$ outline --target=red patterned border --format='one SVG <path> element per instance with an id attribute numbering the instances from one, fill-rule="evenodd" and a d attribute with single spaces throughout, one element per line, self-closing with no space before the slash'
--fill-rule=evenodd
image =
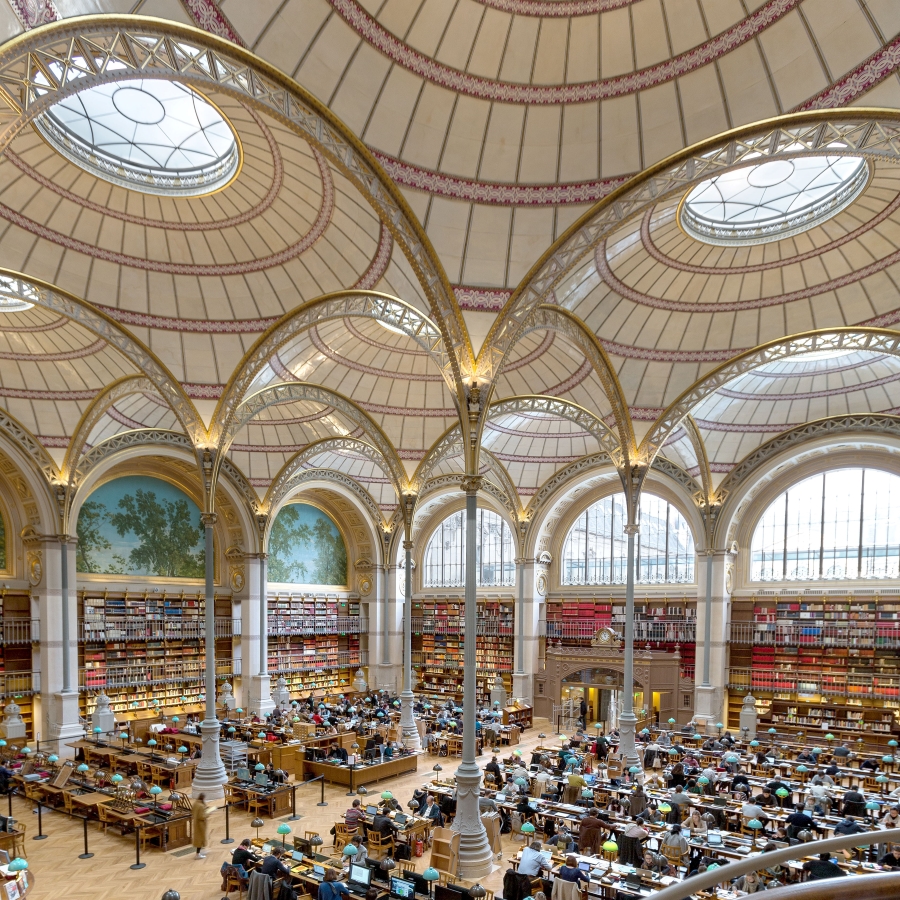
<path id="1" fill-rule="evenodd" d="M 246 46 L 237 31 L 225 15 L 213 0 L 181 0 L 182 4 L 197 26 L 240 46 Z"/>
<path id="2" fill-rule="evenodd" d="M 410 164 L 373 150 L 374 154 L 393 180 L 400 185 L 434 194 L 488 205 L 521 206 L 543 206 L 594 203 L 630 179 L 631 175 L 586 182 L 550 184 L 525 184 L 485 182 L 453 176 Z"/>
<path id="3" fill-rule="evenodd" d="M 624 298 L 643 306 L 672 311 L 695 313 L 716 313 L 765 308 L 770 306 L 783 305 L 821 295 L 854 284 L 886 269 L 900 261 L 900 250 L 896 250 L 879 260 L 839 277 L 805 288 L 779 295 L 750 300 L 715 303 L 696 303 L 652 297 L 627 285 L 615 276 L 608 262 L 606 254 L 606 239 L 597 248 L 594 255 L 598 274 L 610 289 Z"/>
<path id="4" fill-rule="evenodd" d="M 14 399 L 60 401 L 91 401 L 100 391 L 96 390 L 49 391 L 45 390 L 20 389 L 0 386 L 0 397 Z"/>
<path id="5" fill-rule="evenodd" d="M 273 163 L 273 178 L 265 197 L 252 208 L 223 220 L 200 223 L 156 220 L 134 215 L 90 200 L 60 186 L 36 170 L 10 149 L 5 150 L 5 156 L 22 172 L 37 183 L 69 201 L 99 214 L 140 226 L 175 231 L 198 232 L 224 229 L 242 224 L 264 213 L 272 204 L 280 192 L 284 177 L 284 165 L 279 146 L 259 115 L 252 109 L 245 107 L 260 129 L 268 144 Z"/>
<path id="6" fill-rule="evenodd" d="M 52 0 L 10 0 L 10 5 L 23 27 L 26 31 L 42 25 L 57 21 L 62 17 Z"/>
<path id="7" fill-rule="evenodd" d="M 751 400 L 755 402 L 772 402 L 814 399 L 835 396 L 864 391 L 900 380 L 900 372 L 867 382 L 816 391 L 776 394 L 744 392 L 723 388 L 718 389 L 717 394 L 733 399 L 744 400 Z M 824 371 L 817 373 L 820 377 L 828 373 Z"/>
<path id="8" fill-rule="evenodd" d="M 622 8 L 640 0 L 476 0 L 487 7 L 519 16 L 554 18 L 586 16 Z"/>
<path id="9" fill-rule="evenodd" d="M 96 354 L 106 347 L 106 340 L 100 339 L 86 346 L 67 351 L 62 351 L 47 353 L 36 353 L 0 351 L 0 360 L 29 361 L 39 363 L 61 361 L 82 358 Z"/>
<path id="10" fill-rule="evenodd" d="M 625 95 L 665 83 L 710 63 L 747 42 L 799 6 L 801 0 L 769 0 L 749 16 L 705 43 L 659 64 L 635 72 L 596 81 L 567 85 L 533 85 L 509 83 L 473 75 L 445 65 L 417 51 L 388 31 L 362 8 L 356 0 L 328 0 L 331 6 L 358 35 L 398 65 L 429 81 L 461 94 L 504 102 L 537 105 L 586 102 Z"/>
<path id="11" fill-rule="evenodd" d="M 33 220 L 0 203 L 0 216 L 32 234 L 84 255 L 141 270 L 180 275 L 217 277 L 248 274 L 265 270 L 285 263 L 297 257 L 310 248 L 324 232 L 330 221 L 334 206 L 334 190 L 330 169 L 323 155 L 313 148 L 322 180 L 322 204 L 316 219 L 311 228 L 298 242 L 270 256 L 237 263 L 203 265 L 147 260 L 98 247 L 60 233 Z"/>
<path id="12" fill-rule="evenodd" d="M 459 285 L 453 285 L 453 289 L 462 310 L 479 312 L 484 311 L 495 312 L 501 309 L 512 294 L 512 290 L 501 288 L 487 288 Z"/>

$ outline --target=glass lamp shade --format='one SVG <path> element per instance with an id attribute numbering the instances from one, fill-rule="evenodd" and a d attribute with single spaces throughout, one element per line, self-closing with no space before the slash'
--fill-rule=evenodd
<path id="1" fill-rule="evenodd" d="M 157 744 L 156 740 L 151 738 L 151 739 L 147 741 L 147 746 L 150 747 L 155 747 Z"/>
<path id="2" fill-rule="evenodd" d="M 595 722 L 593 726 L 594 729 L 600 730 L 603 728 L 603 724 L 599 722 Z"/>
<path id="3" fill-rule="evenodd" d="M 178 716 L 173 716 L 171 720 L 174 724 L 180 723 L 179 722 L 180 720 Z"/>
<path id="4" fill-rule="evenodd" d="M 759 830 L 763 828 L 763 824 L 760 820 L 753 818 L 747 823 L 747 827 L 748 827 L 754 830 Z"/>
<path id="5" fill-rule="evenodd" d="M 805 765 L 801 764 L 802 765 L 797 766 L 796 771 L 800 773 L 806 773 L 809 771 L 807 767 Z"/>
<path id="6" fill-rule="evenodd" d="M 658 808 L 659 812 L 665 814 L 671 812 L 671 806 L 667 803 L 659 803 Z"/>
<path id="7" fill-rule="evenodd" d="M 178 747 L 177 752 L 180 753 L 184 753 L 188 752 L 186 746 L 183 745 Z"/>
<path id="8" fill-rule="evenodd" d="M 320 835 L 315 835 L 310 838 L 310 844 L 316 847 L 321 846 L 324 842 Z"/>
<path id="9" fill-rule="evenodd" d="M 882 784 L 886 784 L 889 780 L 887 776 L 883 775 L 879 775 L 875 779 L 877 783 Z"/>
<path id="10" fill-rule="evenodd" d="M 59 761 L 57 760 L 59 759 L 57 755 L 53 754 L 51 754 L 48 758 L 48 762 L 52 764 L 54 764 Z"/>
<path id="11" fill-rule="evenodd" d="M 833 741 L 834 739 L 834 735 L 830 733 L 827 733 L 825 737 L 827 741 Z"/>
<path id="12" fill-rule="evenodd" d="M 250 823 L 250 827 L 257 829 L 263 827 L 265 824 L 264 820 L 256 816 Z"/>
<path id="13" fill-rule="evenodd" d="M 254 770 L 258 772 L 262 772 L 265 770 L 265 766 L 261 763 L 257 763 L 254 768 L 256 769 Z"/>
<path id="14" fill-rule="evenodd" d="M 790 792 L 785 788 L 782 787 L 777 789 L 775 793 L 779 797 L 783 799 L 789 796 Z"/>
<path id="15" fill-rule="evenodd" d="M 631 766 L 629 769 L 630 774 L 635 775 L 641 772 L 641 768 L 637 766 Z"/>
<path id="16" fill-rule="evenodd" d="M 768 729 L 768 733 L 772 735 L 777 734 L 777 729 L 773 728 L 775 727 L 771 727 Z"/>
<path id="17" fill-rule="evenodd" d="M 894 748 L 898 747 L 898 741 L 894 739 L 892 739 L 888 741 L 888 746 Z"/>
<path id="18" fill-rule="evenodd" d="M 759 741 L 755 740 L 751 740 L 749 746 L 754 748 L 760 746 Z"/>
<path id="19" fill-rule="evenodd" d="M 603 843 L 602 848 L 603 850 L 611 853 L 618 851 L 618 846 L 614 841 L 608 840 Z"/>
<path id="20" fill-rule="evenodd" d="M 356 791 L 357 795 L 363 796 L 367 795 L 368 791 L 366 787 L 364 786 L 360 786 Z"/>
<path id="21" fill-rule="evenodd" d="M 700 776 L 697 780 L 698 784 L 705 785 L 709 784 L 709 779 L 705 776 Z"/>
<path id="22" fill-rule="evenodd" d="M 117 773 L 111 777 L 111 781 L 116 784 L 120 784 L 123 780 L 123 776 Z"/>
<path id="23" fill-rule="evenodd" d="M 880 803 L 876 801 L 870 800 L 865 803 L 865 809 L 869 811 L 875 811 L 880 809 Z"/>
<path id="24" fill-rule="evenodd" d="M 520 777 L 516 778 L 514 783 L 520 787 L 528 787 L 528 781 L 524 778 Z"/>
<path id="25" fill-rule="evenodd" d="M 31 754 L 32 750 L 27 746 L 26 746 L 21 749 L 21 753 L 26 756 L 30 754 Z"/>
<path id="26" fill-rule="evenodd" d="M 82 773 L 86 773 L 89 769 L 90 768 L 86 765 L 88 764 L 81 763 L 76 769 L 77 772 Z"/>
<path id="27" fill-rule="evenodd" d="M 428 867 L 423 873 L 422 877 L 427 881 L 435 881 L 439 879 L 440 875 L 439 871 L 432 867 Z"/>
<path id="28" fill-rule="evenodd" d="M 724 727 L 723 723 L 719 722 L 714 726 L 718 729 L 723 729 Z"/>
<path id="29" fill-rule="evenodd" d="M 894 757 L 889 755 L 886 755 L 882 757 L 882 762 L 886 763 L 887 764 L 892 764 L 894 761 Z"/>
<path id="30" fill-rule="evenodd" d="M 162 789 L 158 785 L 154 785 L 149 789 L 149 793 L 155 797 L 162 793 Z"/>
<path id="31" fill-rule="evenodd" d="M 694 741 L 695 740 L 702 740 L 702 735 L 696 732 L 693 736 Z"/>
<path id="32" fill-rule="evenodd" d="M 670 718 L 666 721 L 668 721 L 668 724 L 673 725 L 677 722 L 676 721 L 674 718 Z"/>
<path id="33" fill-rule="evenodd" d="M 521 832 L 525 834 L 533 834 L 535 831 L 535 826 L 532 824 L 527 822 L 521 826 Z"/>
<path id="34" fill-rule="evenodd" d="M 277 827 L 276 832 L 281 835 L 286 835 L 291 833 L 291 828 L 286 823 L 282 823 Z"/>
<path id="35" fill-rule="evenodd" d="M 27 860 L 17 857 L 10 862 L 8 866 L 8 871 L 17 872 L 25 870 L 28 868 Z"/>
<path id="36" fill-rule="evenodd" d="M 261 731 L 257 734 L 257 738 L 261 740 L 265 740 L 266 737 L 266 733 Z"/>
<path id="37" fill-rule="evenodd" d="M 388 791 L 383 791 L 381 795 L 381 799 L 384 800 L 389 800 L 393 799 L 393 795 L 392 792 Z"/>
<path id="38" fill-rule="evenodd" d="M 358 848 L 352 844 L 347 844 L 344 848 L 342 852 L 344 856 L 348 857 L 357 855 Z"/>
<path id="39" fill-rule="evenodd" d="M 514 756 L 518 757 L 519 759 L 522 755 L 522 751 L 520 749 L 516 749 L 518 750 L 513 751 Z"/>

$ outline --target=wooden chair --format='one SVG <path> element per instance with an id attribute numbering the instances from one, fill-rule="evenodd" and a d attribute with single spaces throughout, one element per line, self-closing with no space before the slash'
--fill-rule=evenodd
<path id="1" fill-rule="evenodd" d="M 676 847 L 661 844 L 659 850 L 669 863 L 671 865 L 677 869 L 681 868 L 686 869 L 685 862 L 685 853 Z"/>
<path id="2" fill-rule="evenodd" d="M 67 814 L 71 816 L 74 815 L 74 804 L 73 795 L 68 791 L 63 791 L 63 797 L 64 809 Z"/>
<path id="3" fill-rule="evenodd" d="M 238 807 L 238 808 L 246 806 L 247 800 L 246 795 L 242 792 L 235 790 L 233 786 L 229 784 L 224 785 L 225 798 L 226 802 L 232 807 Z"/>
<path id="4" fill-rule="evenodd" d="M 340 854 L 346 845 L 351 843 L 356 833 L 350 829 L 346 823 L 342 822 L 337 822 L 334 827 L 335 831 L 333 845 L 334 849 Z"/>
<path id="5" fill-rule="evenodd" d="M 229 867 L 226 875 L 224 893 L 226 896 L 235 890 L 239 890 L 239 897 L 242 897 L 244 892 L 248 889 L 249 879 L 245 879 L 241 877 L 235 867 Z"/>
<path id="6" fill-rule="evenodd" d="M 439 871 L 438 883 L 444 886 L 456 884 L 458 879 L 456 875 L 443 871 Z"/>
<path id="7" fill-rule="evenodd" d="M 304 837 L 306 840 L 310 840 L 314 837 L 320 837 L 319 832 L 306 830 L 304 833 Z"/>
<path id="8" fill-rule="evenodd" d="M 368 857 L 377 860 L 383 859 L 387 855 L 393 856 L 395 849 L 395 843 L 393 837 L 382 838 L 382 836 L 376 832 L 370 832 L 368 840 Z"/>
<path id="9" fill-rule="evenodd" d="M 268 812 L 270 800 L 266 797 L 263 797 L 248 795 L 247 802 L 247 806 L 248 814 L 252 816 L 257 816 L 264 812 Z"/>

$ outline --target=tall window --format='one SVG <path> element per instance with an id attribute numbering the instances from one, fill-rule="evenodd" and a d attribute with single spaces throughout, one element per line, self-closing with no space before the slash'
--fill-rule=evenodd
<path id="1" fill-rule="evenodd" d="M 896 578 L 900 569 L 900 514 L 896 509 L 900 496 L 900 477 L 877 469 L 845 468 L 814 475 L 794 485 L 782 494 L 769 506 L 757 525 L 751 543 L 751 579 L 755 581 L 774 581 L 873 578 Z"/>
<path id="2" fill-rule="evenodd" d="M 511 531 L 507 523 L 496 513 L 487 509 L 478 509 L 476 521 L 477 546 L 476 551 L 476 584 L 480 587 L 509 587 L 515 584 L 515 551 Z M 426 548 L 424 560 L 424 587 L 463 587 L 465 580 L 465 511 L 460 511 L 451 515 L 440 524 L 431 537 Z"/>
<path id="3" fill-rule="evenodd" d="M 627 542 L 624 527 L 627 522 L 627 512 L 624 492 L 604 498 L 591 506 L 578 518 L 566 538 L 562 556 L 562 584 L 569 585 L 624 584 L 626 580 Z M 662 498 L 649 494 L 643 494 L 640 503 L 640 530 L 636 540 L 636 581 L 642 584 L 665 583 L 692 583 L 694 579 L 695 547 L 693 537 L 687 522 L 677 509 Z"/>

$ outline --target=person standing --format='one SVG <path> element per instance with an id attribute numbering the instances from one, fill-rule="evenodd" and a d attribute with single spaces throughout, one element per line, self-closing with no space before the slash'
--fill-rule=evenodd
<path id="1" fill-rule="evenodd" d="M 582 729 L 586 728 L 586 718 L 588 710 L 588 707 L 584 698 L 582 697 L 579 707 L 579 721 Z"/>
<path id="2" fill-rule="evenodd" d="M 204 859 L 206 856 L 202 849 L 206 846 L 208 839 L 208 822 L 210 811 L 206 803 L 205 794 L 200 793 L 192 805 L 192 823 L 193 845 L 196 850 L 196 859 Z"/>

